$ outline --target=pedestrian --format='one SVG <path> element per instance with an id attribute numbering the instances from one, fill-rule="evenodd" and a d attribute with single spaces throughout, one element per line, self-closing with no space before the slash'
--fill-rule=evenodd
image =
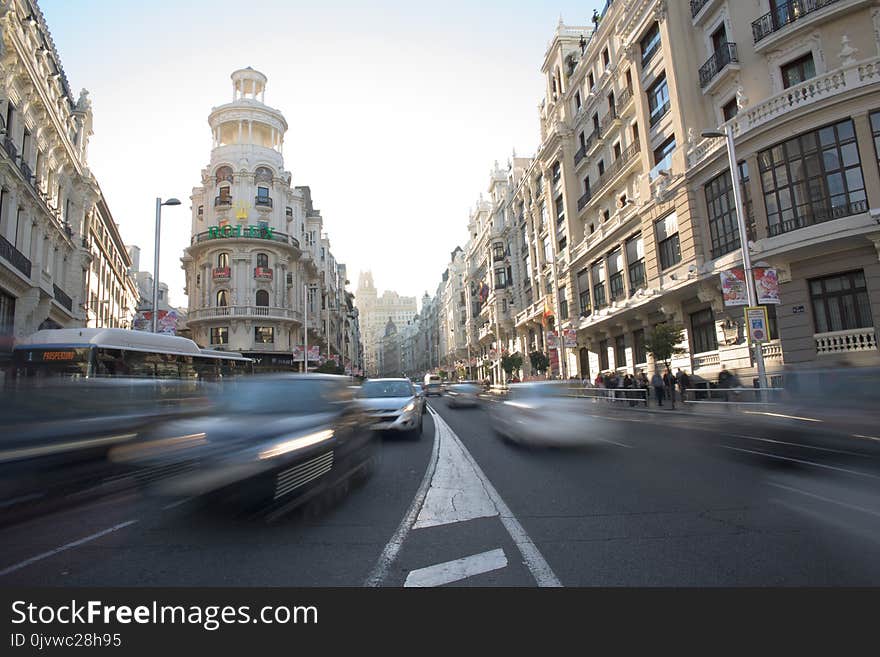
<path id="1" fill-rule="evenodd" d="M 729 372 L 724 364 L 722 364 L 722 368 L 718 376 L 718 387 L 722 389 L 723 398 L 725 402 L 729 402 L 729 394 L 728 389 L 732 386 L 733 380 L 733 375 Z"/>
<path id="2" fill-rule="evenodd" d="M 686 403 L 687 391 L 690 387 L 690 378 L 686 371 L 682 371 L 679 367 L 676 377 L 681 398 L 682 404 Z"/>
<path id="3" fill-rule="evenodd" d="M 664 383 L 663 378 L 657 369 L 652 377 L 651 384 L 654 389 L 657 405 L 662 407 L 662 403 L 664 394 Z"/>
<path id="4" fill-rule="evenodd" d="M 668 366 L 663 376 L 663 382 L 670 399 L 672 408 L 675 409 L 675 390 L 676 382 L 675 377 Z"/>
<path id="5" fill-rule="evenodd" d="M 636 384 L 634 377 L 627 373 L 624 378 L 623 382 L 623 386 L 626 391 L 624 394 L 628 401 L 628 405 L 631 407 L 635 405 L 635 394 L 633 393 L 633 389 Z"/>

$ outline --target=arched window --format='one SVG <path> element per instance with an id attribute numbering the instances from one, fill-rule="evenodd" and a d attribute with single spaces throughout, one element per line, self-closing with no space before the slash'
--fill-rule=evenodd
<path id="1" fill-rule="evenodd" d="M 233 171 L 231 167 L 225 165 L 218 168 L 216 172 L 216 182 L 218 185 L 224 182 L 233 183 Z"/>
<path id="2" fill-rule="evenodd" d="M 256 305 L 265 307 L 269 306 L 269 292 L 265 290 L 258 290 L 256 293 Z"/>
<path id="3" fill-rule="evenodd" d="M 219 290 L 216 297 L 217 301 L 217 307 L 225 307 L 229 305 L 229 294 L 227 290 Z"/>
<path id="4" fill-rule="evenodd" d="M 268 255 L 265 253 L 257 253 L 257 261 L 256 266 L 262 268 L 269 268 L 268 259 Z"/>
<path id="5" fill-rule="evenodd" d="M 271 183 L 273 178 L 273 174 L 272 170 L 264 166 L 260 166 L 255 171 L 255 183 Z"/>
<path id="6" fill-rule="evenodd" d="M 218 254 L 217 263 L 217 268 L 225 268 L 229 267 L 229 255 L 226 251 Z"/>

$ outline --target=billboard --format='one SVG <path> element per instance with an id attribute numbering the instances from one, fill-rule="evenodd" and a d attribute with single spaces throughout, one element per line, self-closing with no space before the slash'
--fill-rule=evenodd
<path id="1" fill-rule="evenodd" d="M 160 310 L 158 314 L 157 327 L 157 333 L 169 335 L 175 335 L 180 317 L 177 311 L 173 310 Z M 132 327 L 134 330 L 147 331 L 152 331 L 152 325 L 153 311 L 138 311 L 135 315 L 132 322 Z"/>

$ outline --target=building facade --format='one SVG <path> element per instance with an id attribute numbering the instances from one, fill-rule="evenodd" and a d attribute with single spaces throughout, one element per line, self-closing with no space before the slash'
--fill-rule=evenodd
<path id="1" fill-rule="evenodd" d="M 383 370 L 382 351 L 379 346 L 380 340 L 384 339 L 387 322 L 391 319 L 395 326 L 395 333 L 409 322 L 413 320 L 417 313 L 416 297 L 405 297 L 387 289 L 380 297 L 373 281 L 372 273 L 368 271 L 360 274 L 358 287 L 355 296 L 355 302 L 359 312 L 360 325 L 364 343 L 364 367 L 368 376 L 375 376 Z"/>
<path id="2" fill-rule="evenodd" d="M 189 301 L 188 322 L 194 341 L 203 346 L 243 352 L 256 360 L 259 369 L 280 370 L 302 367 L 301 355 L 308 329 L 308 346 L 319 348 L 319 360 L 309 359 L 310 368 L 341 353 L 343 343 L 345 279 L 331 253 L 320 212 L 314 208 L 310 188 L 292 185 L 292 174 L 284 169 L 282 150 L 288 125 L 281 112 L 264 104 L 267 77 L 249 67 L 232 73 L 232 101 L 212 109 L 208 121 L 214 138 L 209 165 L 202 171 L 202 185 L 192 191 L 192 240 L 182 259 Z"/>
<path id="3" fill-rule="evenodd" d="M 89 140 L 93 133 L 92 104 L 85 89 L 74 97 L 44 17 L 35 0 L 1 0 L 0 5 L 0 219 L 0 369 L 8 363 L 13 343 L 39 329 L 84 326 L 128 326 L 132 309 L 132 287 L 127 278 L 125 249 L 100 189 L 87 164 Z"/>

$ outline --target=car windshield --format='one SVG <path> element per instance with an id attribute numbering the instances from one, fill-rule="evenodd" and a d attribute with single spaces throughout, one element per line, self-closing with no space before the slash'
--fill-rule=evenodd
<path id="1" fill-rule="evenodd" d="M 221 393 L 217 398 L 216 407 L 225 414 L 275 414 L 279 413 L 297 415 L 333 412 L 337 403 L 345 399 L 346 388 L 331 381 L 317 379 L 313 380 L 298 378 L 280 379 L 268 378 L 266 379 L 237 379 L 231 382 L 222 384 Z"/>
<path id="2" fill-rule="evenodd" d="M 413 396 L 413 389 L 410 383 L 403 381 L 385 381 L 378 380 L 374 381 L 368 381 L 363 384 L 359 396 L 363 398 L 387 398 L 408 397 Z"/>

